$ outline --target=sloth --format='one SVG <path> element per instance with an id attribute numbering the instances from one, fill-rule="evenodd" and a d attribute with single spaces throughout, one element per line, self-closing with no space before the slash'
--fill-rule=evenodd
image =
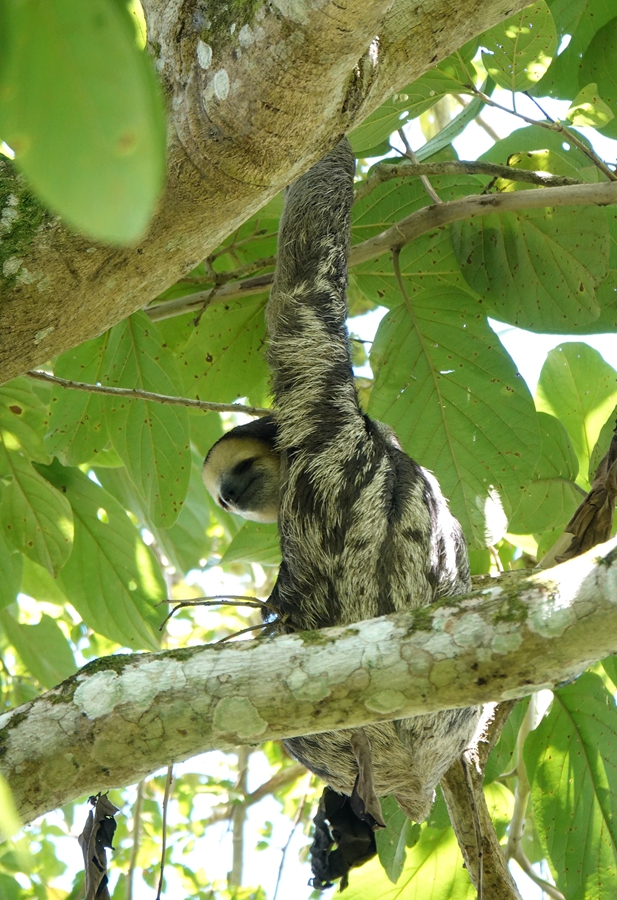
<path id="1" fill-rule="evenodd" d="M 203 480 L 212 497 L 224 509 L 260 523 L 278 521 L 282 555 L 278 579 L 268 602 L 279 611 L 272 631 L 299 631 L 352 623 L 398 611 L 418 608 L 444 596 L 464 594 L 471 588 L 466 543 L 434 476 L 404 453 L 393 430 L 361 412 L 354 382 L 347 329 L 347 270 L 355 159 L 346 139 L 287 189 L 279 234 L 277 266 L 266 314 L 274 404 L 274 414 L 230 430 L 212 447 L 204 463 Z M 288 752 L 328 784 L 317 813 L 312 855 L 314 886 L 321 889 L 340 876 L 344 887 L 349 869 L 375 853 L 373 830 L 383 825 L 378 797 L 393 794 L 407 816 L 420 823 L 430 812 L 436 786 L 450 765 L 470 746 L 481 714 L 479 708 L 462 708 L 353 729 L 297 737 L 284 742 Z"/>

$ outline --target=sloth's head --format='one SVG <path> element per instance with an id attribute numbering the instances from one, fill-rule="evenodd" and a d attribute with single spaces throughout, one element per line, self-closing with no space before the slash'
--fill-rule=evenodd
<path id="1" fill-rule="evenodd" d="M 202 475 L 205 486 L 216 503 L 226 511 L 240 515 L 249 520 L 263 523 L 277 521 L 279 506 L 279 480 L 280 458 L 275 448 L 276 426 L 273 416 L 268 416 L 233 429 L 224 435 L 210 450 L 205 460 Z"/>

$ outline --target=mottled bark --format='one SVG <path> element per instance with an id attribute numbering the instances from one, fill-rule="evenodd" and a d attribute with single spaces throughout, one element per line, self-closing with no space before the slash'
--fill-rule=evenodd
<path id="1" fill-rule="evenodd" d="M 165 89 L 169 113 L 168 185 L 146 238 L 134 247 L 120 249 L 99 245 L 67 231 L 57 219 L 39 214 L 24 198 L 24 184 L 8 161 L 0 164 L 0 195 L 19 197 L 19 228 L 4 236 L 0 248 L 0 383 L 98 334 L 148 302 L 201 261 L 222 239 L 317 159 L 329 147 L 393 93 L 475 35 L 525 5 L 526 0 L 417 0 L 299 0 L 293 3 L 276 0 L 262 6 L 251 20 L 233 31 L 208 29 L 204 7 L 196 0 L 147 0 L 144 5 L 148 20 L 150 45 Z"/>
<path id="2" fill-rule="evenodd" d="M 540 574 L 504 576 L 463 599 L 451 599 L 432 606 L 344 627 L 217 646 L 194 647 L 179 651 L 110 657 L 95 662 L 50 692 L 0 718 L 0 771 L 10 783 L 25 822 L 82 794 L 136 782 L 148 772 L 207 750 L 365 724 L 445 709 L 519 697 L 574 677 L 596 660 L 617 652 L 617 543 L 616 539 L 577 558 Z"/>

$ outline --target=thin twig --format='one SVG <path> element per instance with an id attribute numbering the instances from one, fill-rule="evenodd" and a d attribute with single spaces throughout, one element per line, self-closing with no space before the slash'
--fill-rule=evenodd
<path id="1" fill-rule="evenodd" d="M 524 832 L 526 814 L 531 788 L 524 763 L 523 750 L 526 739 L 530 732 L 536 727 L 538 715 L 537 692 L 530 696 L 529 704 L 518 732 L 516 746 L 516 760 L 517 782 L 515 790 L 515 796 L 514 807 L 508 831 L 508 841 L 504 852 L 507 860 L 515 858 L 520 847 Z"/>
<path id="2" fill-rule="evenodd" d="M 286 842 L 282 850 L 281 862 L 280 862 L 275 889 L 273 896 L 273 900 L 277 900 L 278 892 L 287 853 L 294 835 L 302 816 L 308 795 L 309 794 L 305 793 L 300 803 L 292 824 L 292 827 Z"/>
<path id="3" fill-rule="evenodd" d="M 237 404 L 228 404 L 197 400 L 175 396 L 165 395 L 138 389 L 119 388 L 110 386 L 71 381 L 37 370 L 31 370 L 26 373 L 31 378 L 51 383 L 66 389 L 70 389 L 132 399 L 137 399 L 210 411 L 221 412 L 241 412 L 245 414 L 259 417 L 271 414 L 271 409 L 262 408 Z"/>
<path id="4" fill-rule="evenodd" d="M 477 854 L 477 879 L 475 885 L 477 893 L 477 900 L 483 900 L 483 880 L 484 866 L 483 851 L 484 843 L 475 789 L 470 769 L 473 765 L 473 761 L 470 754 L 466 752 L 461 755 L 461 762 L 469 793 L 470 809 L 476 842 Z"/>
<path id="5" fill-rule="evenodd" d="M 158 887 L 156 896 L 156 900 L 160 900 L 163 886 L 167 837 L 167 816 L 171 787 L 173 780 L 173 766 L 169 766 L 167 769 L 162 815 L 162 843 L 161 854 L 160 873 Z"/>
<path id="6" fill-rule="evenodd" d="M 565 896 L 552 884 L 544 879 L 536 873 L 521 847 L 519 847 L 515 856 L 513 857 L 528 877 L 532 880 L 547 894 L 554 900 L 566 900 Z"/>
<path id="7" fill-rule="evenodd" d="M 273 623 L 269 622 L 270 623 L 266 623 L 248 627 L 232 633 L 233 634 L 228 635 L 213 643 L 212 646 L 215 646 L 224 642 L 226 642 L 234 638 L 246 633 L 271 627 Z"/>
<path id="8" fill-rule="evenodd" d="M 228 876 L 228 883 L 230 888 L 238 888 L 242 885 L 244 846 L 244 828 L 247 812 L 245 801 L 247 790 L 248 765 L 251 751 L 248 746 L 240 746 L 237 751 L 238 775 L 235 791 L 240 794 L 242 800 L 233 804 L 232 813 L 232 868 Z"/>
<path id="9" fill-rule="evenodd" d="M 134 877 L 140 844 L 141 830 L 141 814 L 142 810 L 145 781 L 141 779 L 137 785 L 137 794 L 133 810 L 133 825 L 131 837 L 132 841 L 131 852 L 127 877 L 126 900 L 132 900 L 133 897 Z"/>
<path id="10" fill-rule="evenodd" d="M 298 763 L 294 764 L 281 769 L 265 782 L 246 796 L 245 805 L 249 807 L 269 795 L 308 774 L 306 768 Z M 215 807 L 210 815 L 204 822 L 204 829 L 216 823 L 230 819 L 232 808 L 230 802 Z"/>
<path id="11" fill-rule="evenodd" d="M 159 627 L 159 631 L 162 631 L 167 622 L 179 609 L 197 606 L 230 606 L 234 607 L 241 606 L 246 606 L 252 608 L 265 608 L 278 615 L 279 610 L 265 601 L 255 598 L 241 596 L 227 595 L 220 596 L 197 598 L 179 601 L 168 614 Z M 169 600 L 163 600 L 155 606 L 159 606 L 169 603 Z"/>
<path id="12" fill-rule="evenodd" d="M 262 269 L 274 266 L 276 262 L 276 256 L 271 256 L 252 261 L 229 271 L 223 272 L 217 272 L 213 270 L 204 276 L 187 276 L 182 279 L 180 283 L 197 285 L 211 283 L 222 285 L 231 281 L 235 281 L 248 276 Z"/>
<path id="13" fill-rule="evenodd" d="M 424 187 L 426 192 L 433 202 L 437 204 L 443 203 L 441 199 L 431 184 L 428 178 L 425 174 L 420 174 L 420 180 Z M 405 155 L 408 157 L 412 164 L 418 164 L 418 160 L 405 134 L 404 130 L 401 127 L 398 131 L 399 136 L 405 147 Z"/>
<path id="14" fill-rule="evenodd" d="M 582 205 L 605 206 L 617 203 L 617 184 L 602 182 L 593 184 L 585 183 L 556 187 L 547 187 L 488 195 L 476 194 L 460 199 L 427 206 L 411 214 L 381 233 L 351 248 L 349 260 L 350 268 L 402 247 L 421 236 L 443 226 L 466 219 L 519 210 Z M 200 307 L 211 292 L 206 290 L 144 309 L 148 315 L 156 321 L 185 313 Z M 222 287 L 216 298 L 217 304 L 263 292 L 273 281 L 272 273 L 248 278 L 239 284 L 231 283 Z"/>
<path id="15" fill-rule="evenodd" d="M 512 166 L 493 163 L 460 160 L 429 163 L 391 163 L 383 162 L 376 165 L 366 180 L 359 183 L 356 189 L 356 201 L 363 199 L 384 182 L 393 179 L 426 175 L 484 175 L 494 178 L 499 178 L 546 187 L 561 187 L 584 183 L 582 180 L 558 175 L 548 175 Z"/>
<path id="16" fill-rule="evenodd" d="M 545 117 L 547 121 L 537 120 L 514 111 L 496 102 L 477 88 L 473 88 L 473 93 L 481 99 L 488 105 L 514 116 L 530 124 L 561 133 L 573 144 L 590 159 L 590 161 L 612 181 L 617 181 L 617 174 L 607 166 L 605 162 L 590 148 L 581 140 L 577 137 L 575 133 L 558 121 L 553 120 L 544 112 L 536 101 L 534 101 Z"/>

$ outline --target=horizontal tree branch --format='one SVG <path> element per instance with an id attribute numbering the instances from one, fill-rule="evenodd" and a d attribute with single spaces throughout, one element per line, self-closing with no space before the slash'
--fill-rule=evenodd
<path id="1" fill-rule="evenodd" d="M 617 181 L 591 184 L 573 184 L 568 186 L 540 188 L 486 195 L 471 195 L 458 200 L 429 205 L 411 214 L 385 231 L 351 248 L 349 263 L 352 267 L 391 251 L 400 250 L 404 245 L 436 228 L 470 218 L 511 211 L 549 207 L 588 205 L 606 206 L 617 203 Z M 265 274 L 236 283 L 232 283 L 191 294 L 155 305 L 146 309 L 149 316 L 155 321 L 203 308 L 211 303 L 218 304 L 264 292 L 269 289 L 273 278 L 273 274 Z"/>
<path id="2" fill-rule="evenodd" d="M 559 187 L 582 183 L 581 180 L 562 176 L 544 174 L 511 166 L 483 162 L 463 160 L 459 161 L 446 161 L 434 163 L 402 163 L 392 164 L 384 162 L 375 166 L 367 179 L 357 185 L 355 196 L 356 202 L 362 199 L 383 183 L 398 178 L 408 178 L 424 176 L 457 175 L 483 175 L 493 178 L 500 178 L 547 187 Z"/>
<path id="3" fill-rule="evenodd" d="M 152 654 L 118 655 L 95 661 L 50 692 L 0 717 L 0 772 L 8 781 L 25 822 L 82 794 L 136 782 L 149 772 L 204 751 L 366 724 L 450 708 L 519 697 L 575 677 L 596 660 L 617 652 L 617 543 L 616 539 L 553 569 L 532 575 L 511 573 L 461 599 L 449 598 L 429 607 L 343 627 L 223 645 L 195 647 Z"/>
<path id="4" fill-rule="evenodd" d="M 147 391 L 141 389 L 119 388 L 111 386 L 67 380 L 38 370 L 31 370 L 26 373 L 30 378 L 47 382 L 64 388 L 99 394 L 124 397 L 128 399 L 137 399 L 172 405 L 177 405 L 206 411 L 225 412 L 240 412 L 248 415 L 261 416 L 270 414 L 273 410 L 239 404 L 229 404 L 198 400 L 177 396 L 165 395 Z"/>

